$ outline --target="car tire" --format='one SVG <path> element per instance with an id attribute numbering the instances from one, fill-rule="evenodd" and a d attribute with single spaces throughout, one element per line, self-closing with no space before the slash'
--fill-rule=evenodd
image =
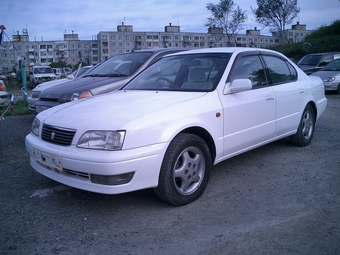
<path id="1" fill-rule="evenodd" d="M 170 144 L 165 154 L 160 171 L 158 187 L 154 189 L 159 198 L 173 205 L 185 205 L 194 201 L 202 195 L 208 183 L 212 166 L 212 160 L 209 148 L 203 139 L 195 135 L 183 133 L 176 136 Z"/>
<path id="2" fill-rule="evenodd" d="M 293 144 L 303 147 L 308 145 L 311 141 L 313 137 L 314 133 L 315 125 L 315 114 L 313 108 L 309 105 L 307 105 L 302 115 L 298 129 L 296 134 L 291 136 L 290 139 Z"/>
<path id="3" fill-rule="evenodd" d="M 338 94 L 340 94 L 340 84 L 339 82 L 336 92 Z"/>

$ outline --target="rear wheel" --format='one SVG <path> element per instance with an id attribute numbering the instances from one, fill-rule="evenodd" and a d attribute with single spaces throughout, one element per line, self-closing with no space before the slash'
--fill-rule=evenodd
<path id="1" fill-rule="evenodd" d="M 310 143 L 313 137 L 315 125 L 315 114 L 313 108 L 309 105 L 307 105 L 302 115 L 298 129 L 296 134 L 290 137 L 292 143 L 301 147 L 306 146 Z"/>
<path id="2" fill-rule="evenodd" d="M 193 202 L 201 196 L 205 189 L 208 183 L 212 166 L 212 161 L 209 149 L 204 140 L 197 136 L 192 134 L 179 134 L 170 144 L 165 154 L 160 171 L 159 184 L 157 188 L 155 188 L 155 193 L 163 200 L 174 205 L 184 205 Z"/>

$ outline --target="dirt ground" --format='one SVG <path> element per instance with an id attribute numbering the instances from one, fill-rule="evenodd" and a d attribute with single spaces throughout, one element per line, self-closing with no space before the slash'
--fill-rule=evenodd
<path id="1" fill-rule="evenodd" d="M 53 181 L 34 171 L 29 164 L 29 158 L 24 146 L 24 137 L 28 134 L 34 116 L 7 117 L 0 125 L 0 254 L 58 254 L 62 255 L 79 254 L 89 255 L 110 254 L 178 254 L 189 255 L 204 254 L 340 254 L 340 96 L 330 94 L 326 112 L 317 123 L 313 141 L 308 147 L 301 148 L 291 145 L 287 139 L 281 140 L 236 157 L 214 166 L 209 185 L 201 198 L 193 203 L 182 207 L 174 207 L 159 200 L 151 189 L 119 195 L 104 195 L 92 193 L 68 187 Z"/>

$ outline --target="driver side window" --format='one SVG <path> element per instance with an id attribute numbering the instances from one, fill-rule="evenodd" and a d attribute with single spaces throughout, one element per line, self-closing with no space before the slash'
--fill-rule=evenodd
<path id="1" fill-rule="evenodd" d="M 237 60 L 234 65 L 232 69 L 232 72 L 230 77 L 230 81 L 232 81 L 236 79 L 250 79 L 252 83 L 252 88 L 255 88 L 267 85 L 267 84 L 263 67 L 260 60 L 258 56 L 254 55 L 250 55 L 252 56 L 245 56 Z"/>

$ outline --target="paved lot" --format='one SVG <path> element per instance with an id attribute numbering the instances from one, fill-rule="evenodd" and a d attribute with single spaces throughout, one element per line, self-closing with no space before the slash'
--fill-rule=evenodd
<path id="1" fill-rule="evenodd" d="M 30 167 L 28 156 L 24 147 L 24 137 L 28 133 L 34 116 L 8 117 L 0 123 L 0 254 L 86 254 L 90 255 L 99 254 L 234 254 L 340 254 L 340 97 L 336 95 L 329 95 L 329 104 L 325 114 L 317 123 L 314 139 L 309 147 L 301 148 L 292 146 L 286 139 L 281 140 L 223 162 L 214 167 L 210 182 L 205 193 L 198 201 L 183 207 L 174 207 L 160 201 L 151 190 L 147 190 L 114 196 L 95 194 L 71 188 L 48 179 L 37 173 Z"/>

